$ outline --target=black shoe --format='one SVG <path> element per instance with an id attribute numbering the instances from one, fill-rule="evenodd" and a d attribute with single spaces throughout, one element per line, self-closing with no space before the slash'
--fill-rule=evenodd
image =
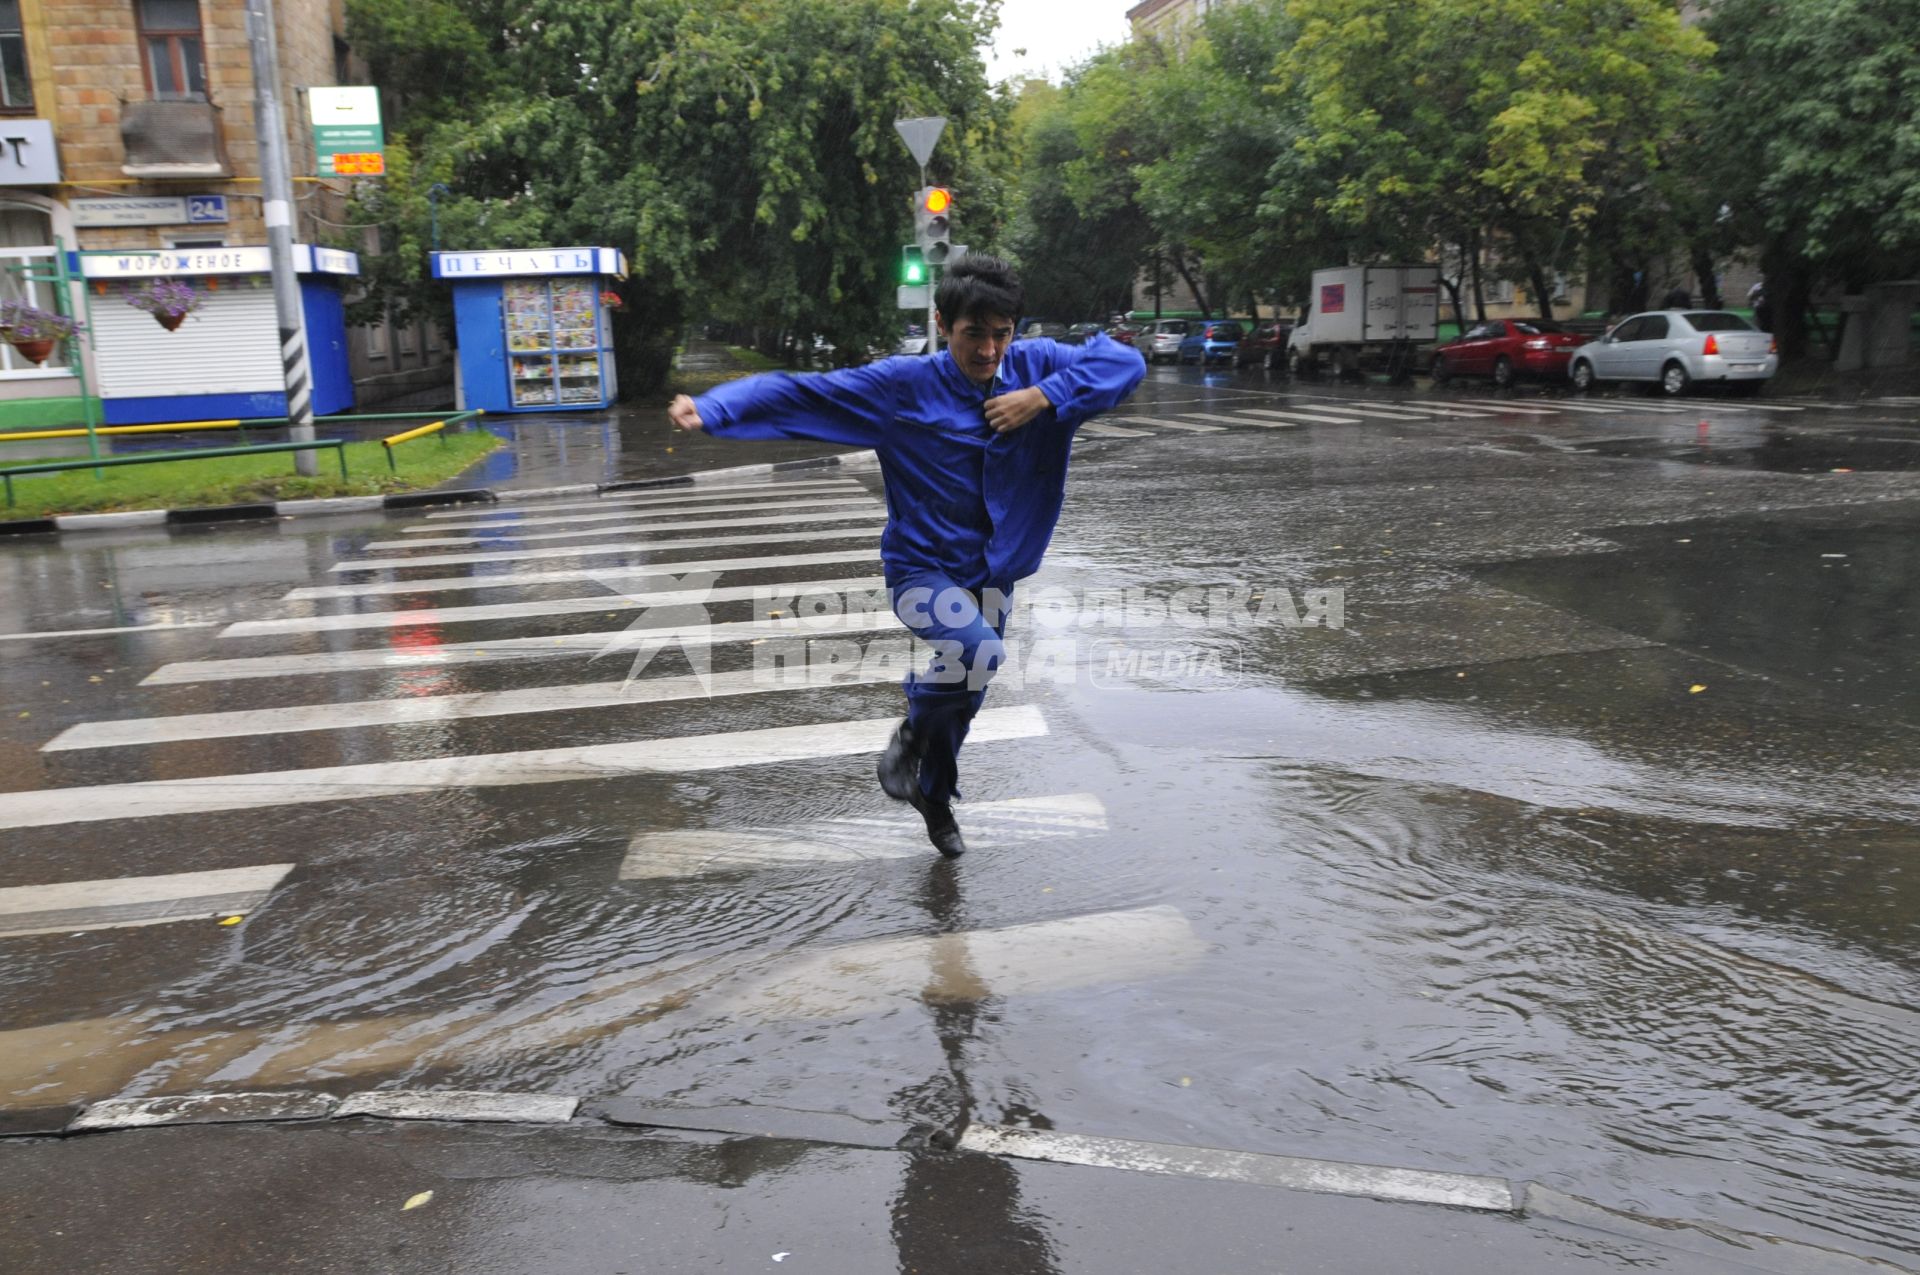
<path id="1" fill-rule="evenodd" d="M 966 852 L 966 846 L 950 803 L 935 804 L 921 792 L 916 784 L 911 794 L 911 803 L 925 821 L 929 840 L 942 855 L 948 858 L 958 858 Z"/>
<path id="2" fill-rule="evenodd" d="M 894 732 L 877 763 L 877 774 L 880 785 L 888 796 L 898 801 L 912 801 L 918 792 L 920 753 L 908 723 L 904 718 Z"/>

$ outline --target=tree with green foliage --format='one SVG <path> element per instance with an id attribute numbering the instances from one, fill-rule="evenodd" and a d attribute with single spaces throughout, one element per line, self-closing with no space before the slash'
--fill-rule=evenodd
<path id="1" fill-rule="evenodd" d="M 1001 230 L 1005 197 L 991 169 L 1004 139 L 1005 102 L 989 89 L 979 52 L 997 19 L 994 0 L 789 0 L 771 7 L 745 0 L 348 0 L 350 38 L 394 103 L 389 179 L 362 185 L 357 216 L 381 230 L 383 251 L 371 303 L 438 308 L 446 303 L 425 276 L 424 256 L 437 206 L 441 247 L 452 249 L 593 243 L 622 248 L 632 268 L 615 331 L 626 385 L 645 389 L 662 382 L 678 331 L 695 315 L 822 336 L 845 348 L 890 342 L 898 331 L 892 291 L 918 173 L 893 128 L 896 117 L 941 113 L 950 119 L 931 174 L 956 190 L 956 235 L 976 246 L 990 247 Z"/>
<path id="2" fill-rule="evenodd" d="M 1307 100 L 1309 132 L 1300 144 L 1307 155 L 1339 173 L 1326 211 L 1380 242 L 1467 244 L 1485 227 L 1498 233 L 1501 248 L 1517 258 L 1543 313 L 1550 314 L 1550 271 L 1572 263 L 1580 231 L 1594 222 L 1605 203 L 1644 191 L 1661 164 L 1660 140 L 1690 103 L 1690 86 L 1706 67 L 1712 45 L 1666 0 L 1291 0 L 1289 11 L 1301 32 L 1278 66 L 1281 83 Z"/>
<path id="3" fill-rule="evenodd" d="M 1776 333 L 1786 356 L 1807 350 L 1806 305 L 1816 287 L 1836 284 L 1853 292 L 1876 280 L 1912 277 L 1920 268 L 1920 9 L 1910 0 L 1714 0 L 1707 29 L 1718 46 L 1719 79 L 1696 154 L 1708 186 L 1725 201 L 1724 237 L 1732 244 L 1758 244 Z"/>

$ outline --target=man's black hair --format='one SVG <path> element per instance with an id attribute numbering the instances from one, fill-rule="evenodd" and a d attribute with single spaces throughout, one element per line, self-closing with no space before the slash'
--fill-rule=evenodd
<path id="1" fill-rule="evenodd" d="M 949 328 L 967 318 L 999 317 L 1017 321 L 1024 309 L 1024 291 L 1017 275 L 1009 263 L 991 255 L 970 252 L 946 268 L 935 294 L 935 306 L 940 317 Z"/>

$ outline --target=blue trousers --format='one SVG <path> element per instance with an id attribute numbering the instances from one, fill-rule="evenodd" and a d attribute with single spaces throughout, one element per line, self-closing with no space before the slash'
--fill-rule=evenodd
<path id="1" fill-rule="evenodd" d="M 904 683 L 908 723 L 921 753 L 920 784 L 924 796 L 937 805 L 957 797 L 957 755 L 984 700 L 987 685 L 1005 657 L 1004 637 L 1012 591 L 953 579 L 937 572 L 905 572 L 889 580 L 894 613 L 915 636 L 933 648 L 928 668 L 909 674 Z"/>

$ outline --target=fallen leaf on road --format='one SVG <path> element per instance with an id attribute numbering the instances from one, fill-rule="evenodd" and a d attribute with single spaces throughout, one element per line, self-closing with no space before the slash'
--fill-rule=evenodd
<path id="1" fill-rule="evenodd" d="M 244 919 L 243 915 L 235 914 L 224 918 L 218 923 L 224 927 L 230 927 L 241 923 Z"/>
<path id="2" fill-rule="evenodd" d="M 777 1263 L 782 1262 L 791 1254 L 785 1251 L 771 1255 L 771 1260 Z"/>
<path id="3" fill-rule="evenodd" d="M 424 1205 L 432 1199 L 434 1194 L 431 1189 L 414 1195 L 407 1200 L 403 1206 L 403 1211 L 411 1210 Z"/>
<path id="4" fill-rule="evenodd" d="M 1689 689 L 1689 694 L 1698 694 L 1704 692 L 1708 687 L 1704 684 L 1692 684 Z"/>

